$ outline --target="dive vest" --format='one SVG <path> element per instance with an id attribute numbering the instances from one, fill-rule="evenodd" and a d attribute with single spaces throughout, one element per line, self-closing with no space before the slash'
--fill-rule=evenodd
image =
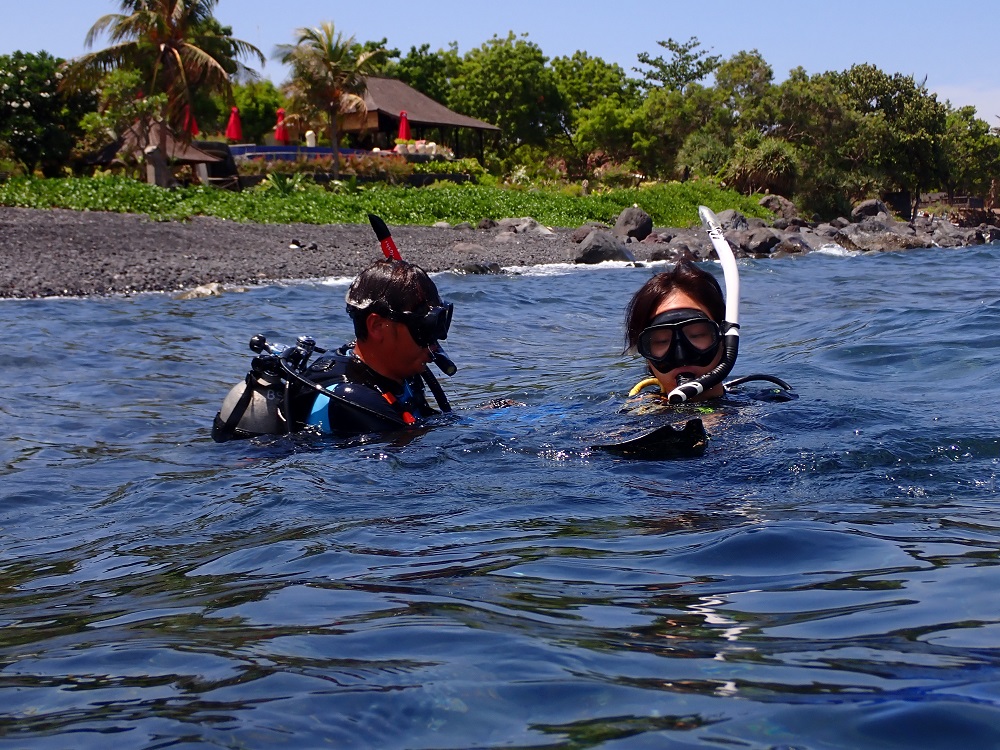
<path id="1" fill-rule="evenodd" d="M 317 359 L 293 378 L 282 377 L 270 372 L 251 372 L 228 393 L 214 421 L 212 435 L 217 442 L 270 434 L 284 434 L 312 427 L 322 433 L 343 436 L 403 428 L 437 412 L 429 404 L 425 395 L 423 378 L 434 379 L 429 372 L 406 379 L 402 384 L 378 374 L 354 355 L 352 345 L 345 345 L 333 353 Z"/>

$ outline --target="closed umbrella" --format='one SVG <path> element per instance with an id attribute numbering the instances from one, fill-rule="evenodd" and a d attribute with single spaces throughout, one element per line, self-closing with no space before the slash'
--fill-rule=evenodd
<path id="1" fill-rule="evenodd" d="M 190 109 L 190 105 L 186 104 L 184 107 L 184 130 L 193 137 L 199 136 L 200 131 L 196 121 Z"/>
<path id="2" fill-rule="evenodd" d="M 287 127 L 285 124 L 285 112 L 284 108 L 277 108 L 277 123 L 275 129 L 275 140 L 277 144 L 284 145 L 288 145 L 289 141 L 289 137 Z"/>
<path id="3" fill-rule="evenodd" d="M 398 139 L 408 141 L 411 139 L 411 132 L 407 114 L 407 111 L 400 111 L 400 117 Z"/>
<path id="4" fill-rule="evenodd" d="M 237 142 L 241 142 L 243 139 L 241 122 L 238 107 L 232 106 L 231 112 L 225 132 L 226 138 L 231 141 Z"/>

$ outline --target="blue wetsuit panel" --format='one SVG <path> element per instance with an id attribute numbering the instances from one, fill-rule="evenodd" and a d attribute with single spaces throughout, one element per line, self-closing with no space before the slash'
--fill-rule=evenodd
<path id="1" fill-rule="evenodd" d="M 329 416 L 329 408 L 330 398 L 323 394 L 318 394 L 315 399 L 309 416 L 307 420 L 307 425 L 315 425 L 319 426 L 322 432 L 328 434 L 332 432 Z"/>

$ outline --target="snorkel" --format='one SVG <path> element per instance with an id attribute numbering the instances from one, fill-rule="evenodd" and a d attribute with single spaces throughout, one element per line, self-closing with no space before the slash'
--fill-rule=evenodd
<path id="1" fill-rule="evenodd" d="M 712 244 L 718 255 L 723 268 L 726 294 L 725 319 L 721 325 L 723 336 L 723 355 L 718 365 L 706 374 L 687 382 L 679 383 L 667 396 L 669 403 L 680 404 L 716 386 L 729 374 L 735 364 L 738 355 L 739 341 L 739 276 L 735 256 L 714 213 L 706 206 L 699 206 L 699 215 L 703 224 L 708 230 Z"/>
<path id="2" fill-rule="evenodd" d="M 387 260 L 401 261 L 402 258 L 386 224 L 381 218 L 369 212 L 368 217 L 382 250 Z M 427 347 L 430 353 L 432 361 L 442 372 L 449 376 L 453 376 L 457 371 L 457 366 L 447 355 L 441 346 L 439 341 L 434 341 Z M 440 388 L 435 381 L 432 383 L 427 381 L 437 398 L 438 392 L 435 387 Z"/>

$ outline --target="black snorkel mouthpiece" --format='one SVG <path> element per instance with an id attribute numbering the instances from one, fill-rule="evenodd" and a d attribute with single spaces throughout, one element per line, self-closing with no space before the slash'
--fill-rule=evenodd
<path id="1" fill-rule="evenodd" d="M 458 368 L 452 360 L 447 355 L 439 343 L 435 342 L 429 349 L 432 357 L 432 361 L 442 372 L 450 377 L 456 374 Z"/>
<path id="2" fill-rule="evenodd" d="M 705 206 L 699 206 L 699 215 L 703 224 L 707 228 L 712 244 L 718 255 L 723 268 L 726 292 L 726 303 L 725 320 L 721 326 L 723 337 L 723 354 L 719 364 L 706 374 L 689 382 L 682 382 L 682 378 L 678 376 L 678 386 L 668 393 L 668 403 L 679 404 L 699 395 L 721 383 L 735 365 L 739 348 L 739 276 L 735 256 L 714 213 Z"/>

